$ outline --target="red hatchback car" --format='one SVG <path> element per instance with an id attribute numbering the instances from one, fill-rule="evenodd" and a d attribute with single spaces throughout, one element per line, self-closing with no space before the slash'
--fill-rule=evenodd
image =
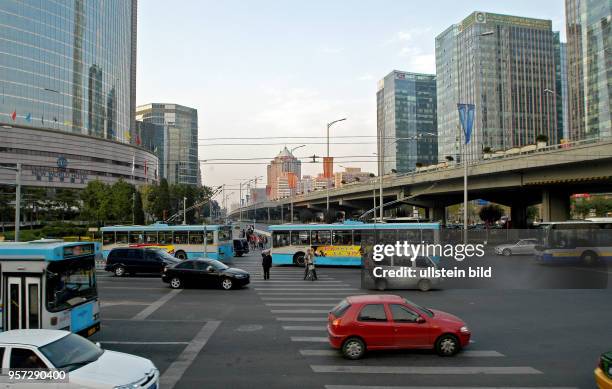
<path id="1" fill-rule="evenodd" d="M 396 295 L 361 295 L 348 297 L 340 302 L 329 314 L 327 327 L 330 344 L 334 349 L 340 349 L 345 357 L 349 359 L 360 359 L 367 350 L 390 349 L 435 349 L 440 356 L 451 356 L 469 344 L 471 333 L 465 323 L 456 316 L 437 310 L 433 310 L 422 307 Z"/>

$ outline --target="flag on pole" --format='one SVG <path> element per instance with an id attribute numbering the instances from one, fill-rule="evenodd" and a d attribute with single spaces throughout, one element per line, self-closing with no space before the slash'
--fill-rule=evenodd
<path id="1" fill-rule="evenodd" d="M 25 119 L 29 124 L 32 120 L 31 113 L 27 113 Z"/>
<path id="2" fill-rule="evenodd" d="M 13 121 L 17 120 L 16 119 L 16 110 L 14 110 L 10 116 Z"/>
<path id="3" fill-rule="evenodd" d="M 132 165 L 132 175 L 134 175 L 135 169 L 135 154 L 133 154 Z"/>
<path id="4" fill-rule="evenodd" d="M 147 176 L 148 168 L 148 164 L 146 158 L 144 161 L 144 173 L 145 177 Z"/>
<path id="5" fill-rule="evenodd" d="M 458 106 L 459 116 L 465 137 L 465 145 L 470 143 L 473 125 L 475 112 L 475 104 L 468 104 L 460 103 L 456 105 Z"/>

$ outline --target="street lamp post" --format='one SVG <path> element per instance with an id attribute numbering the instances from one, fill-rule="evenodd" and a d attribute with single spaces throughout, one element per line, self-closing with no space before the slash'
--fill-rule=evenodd
<path id="1" fill-rule="evenodd" d="M 19 242 L 20 228 L 20 219 L 21 197 L 21 163 L 17 161 L 15 168 L 0 166 L 0 169 L 10 170 L 16 172 L 16 187 L 15 210 L 15 222 L 14 226 L 15 230 L 14 242 Z"/>
<path id="2" fill-rule="evenodd" d="M 347 120 L 347 118 L 343 118 L 327 123 L 327 152 L 326 157 L 327 155 L 327 160 L 329 160 L 330 154 L 329 133 L 330 127 L 334 124 L 343 121 Z M 329 214 L 329 193 L 330 181 L 330 177 L 325 177 L 327 178 L 326 193 L 326 209 L 328 216 Z M 325 164 L 324 167 L 325 169 Z"/>
<path id="3" fill-rule="evenodd" d="M 290 193 L 290 218 L 291 218 L 290 222 L 293 223 L 294 219 L 293 208 L 293 196 L 294 192 L 292 191 L 295 189 L 290 186 L 292 185 L 289 185 Z M 293 148 L 290 150 L 290 154 L 293 155 L 293 152 L 298 149 L 306 146 L 305 144 Z"/>

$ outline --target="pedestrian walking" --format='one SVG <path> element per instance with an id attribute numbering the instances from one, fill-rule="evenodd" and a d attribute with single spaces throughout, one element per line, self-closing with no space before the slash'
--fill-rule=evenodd
<path id="1" fill-rule="evenodd" d="M 318 279 L 317 276 L 315 267 L 315 263 L 313 250 L 309 248 L 306 253 L 305 258 L 305 266 L 304 281 L 308 278 L 312 279 L 313 281 Z"/>
<path id="2" fill-rule="evenodd" d="M 270 269 L 272 265 L 272 256 L 271 258 L 270 250 L 265 250 L 263 251 L 262 252 L 262 263 L 264 280 L 269 280 L 270 278 Z"/>

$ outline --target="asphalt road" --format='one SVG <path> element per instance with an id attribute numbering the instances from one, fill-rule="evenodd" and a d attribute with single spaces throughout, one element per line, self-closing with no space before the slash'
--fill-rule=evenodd
<path id="1" fill-rule="evenodd" d="M 490 388 L 494 387 L 531 388 L 594 388 L 593 371 L 600 352 L 612 350 L 612 290 L 582 289 L 555 290 L 527 289 L 443 289 L 424 293 L 416 291 L 394 291 L 420 304 L 456 314 L 467 322 L 473 333 L 473 342 L 463 353 L 451 358 L 442 358 L 430 352 L 418 351 L 376 352 L 359 361 L 347 361 L 330 349 L 325 337 L 326 312 L 345 295 L 379 292 L 360 290 L 360 269 L 318 268 L 319 282 L 302 282 L 303 270 L 291 267 L 273 267 L 270 281 L 264 281 L 260 274 L 260 255 L 254 254 L 235 259 L 233 264 L 252 273 L 251 286 L 239 290 L 189 289 L 173 291 L 157 277 L 134 277 L 118 278 L 103 272 L 98 277 L 102 309 L 102 330 L 91 339 L 101 342 L 104 348 L 131 353 L 150 358 L 160 370 L 162 388 L 316 388 L 339 389 L 436 388 Z M 502 268 L 520 268 L 531 265 L 519 262 L 514 267 L 507 262 Z"/>

